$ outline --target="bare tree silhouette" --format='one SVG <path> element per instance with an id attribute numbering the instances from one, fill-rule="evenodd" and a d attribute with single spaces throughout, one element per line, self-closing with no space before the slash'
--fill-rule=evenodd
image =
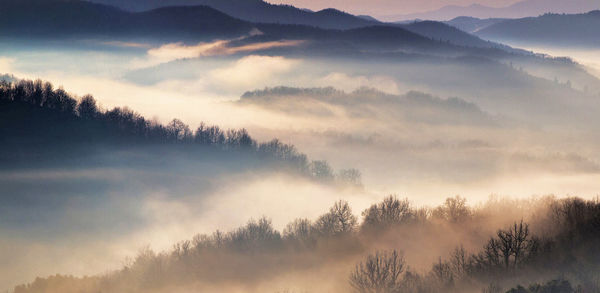
<path id="1" fill-rule="evenodd" d="M 401 275 L 405 268 L 405 262 L 403 257 L 395 250 L 390 252 L 384 251 L 378 251 L 368 256 L 365 261 L 358 263 L 350 276 L 350 284 L 355 291 L 361 293 L 393 293 L 399 291 L 401 283 Z"/>

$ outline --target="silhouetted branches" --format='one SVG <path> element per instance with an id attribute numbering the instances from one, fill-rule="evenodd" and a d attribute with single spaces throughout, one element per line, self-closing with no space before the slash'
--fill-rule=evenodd
<path id="1" fill-rule="evenodd" d="M 390 252 L 382 251 L 378 251 L 374 254 L 368 255 L 365 261 L 358 263 L 350 276 L 350 285 L 354 288 L 356 292 L 363 293 L 390 293 L 399 292 L 401 282 L 401 276 L 405 267 L 405 262 L 402 256 L 395 250 Z"/>
<path id="2" fill-rule="evenodd" d="M 392 226 L 407 223 L 413 220 L 415 216 L 415 212 L 412 208 L 408 199 L 400 200 L 395 197 L 390 195 L 384 199 L 381 203 L 373 205 L 362 213 L 364 219 L 362 225 L 364 229 L 386 229 Z"/>
<path id="3" fill-rule="evenodd" d="M 198 235 L 191 240 L 178 243 L 170 251 L 158 253 L 145 249 L 131 262 L 118 271 L 102 276 L 87 278 L 78 278 L 57 276 L 46 279 L 37 279 L 31 284 L 17 287 L 14 293 L 51 292 L 144 292 L 148 289 L 168 288 L 198 282 L 228 282 L 269 278 L 279 273 L 302 269 L 312 269 L 326 265 L 347 266 L 349 260 L 365 257 L 353 267 L 346 267 L 349 273 L 348 286 L 357 292 L 402 293 L 473 292 L 497 293 L 506 292 L 516 293 L 545 292 L 598 292 L 600 287 L 596 275 L 600 268 L 600 254 L 597 249 L 600 244 L 600 202 L 572 198 L 559 200 L 545 199 L 547 218 L 539 223 L 555 227 L 550 234 L 537 233 L 529 224 L 521 220 L 496 231 L 481 249 L 470 252 L 462 245 L 434 262 L 429 271 L 419 272 L 409 269 L 401 251 L 392 247 L 381 251 L 380 240 L 386 235 L 412 235 L 407 233 L 438 226 L 451 233 L 478 221 L 477 216 L 483 210 L 468 207 L 462 199 L 452 198 L 436 209 L 446 210 L 443 214 L 456 216 L 442 217 L 413 208 L 408 201 L 390 196 L 365 210 L 360 224 L 346 201 L 338 201 L 324 214 L 315 220 L 299 219 L 290 222 L 281 233 L 275 229 L 269 219 L 250 220 L 246 225 L 228 232 L 217 231 L 208 235 Z M 562 279 L 543 284 L 535 283 L 542 279 L 551 280 L 559 276 L 568 276 L 570 280 Z M 533 284 L 526 288 L 515 284 Z M 420 213 L 419 221 L 412 220 Z"/>

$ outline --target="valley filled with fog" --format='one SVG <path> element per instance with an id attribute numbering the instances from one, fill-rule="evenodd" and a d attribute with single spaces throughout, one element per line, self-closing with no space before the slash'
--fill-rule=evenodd
<path id="1" fill-rule="evenodd" d="M 150 118 L 156 118 L 164 124 L 177 117 L 194 129 L 203 121 L 226 128 L 245 128 L 260 141 L 276 138 L 296 146 L 312 158 L 329 160 L 334 166 L 361 169 L 367 190 L 379 193 L 414 194 L 415 199 L 428 198 L 421 203 L 434 203 L 451 194 L 469 195 L 481 200 L 494 193 L 516 196 L 551 193 L 595 195 L 596 186 L 582 186 L 579 181 L 597 175 L 597 137 L 595 126 L 598 91 L 591 75 L 577 80 L 566 80 L 569 72 L 552 68 L 552 73 L 535 64 L 479 61 L 462 64 L 451 60 L 435 64 L 427 61 L 386 62 L 370 64 L 344 59 L 336 60 L 298 56 L 289 57 L 249 53 L 233 54 L 214 48 L 212 55 L 199 57 L 203 45 L 189 46 L 174 44 L 145 49 L 143 45 L 125 48 L 113 45 L 113 52 L 76 48 L 66 54 L 59 49 L 17 50 L 2 57 L 3 70 L 24 78 L 40 78 L 51 81 L 77 95 L 92 94 L 104 108 L 126 106 Z M 427 188 L 432 184 L 444 184 L 445 194 Z M 538 178 L 526 177 L 527 187 L 519 181 L 523 173 L 535 173 Z M 102 61 L 85 66 L 88 59 Z"/>
<path id="2" fill-rule="evenodd" d="M 414 271 L 413 288 L 390 292 L 444 292 L 442 259 L 473 254 L 471 265 L 477 267 L 478 251 L 505 228 L 524 220 L 539 237 L 527 242 L 563 249 L 567 233 L 586 233 L 590 230 L 569 227 L 570 206 L 584 205 L 592 218 L 596 215 L 600 185 L 600 51 L 592 47 L 564 47 L 472 35 L 441 23 L 360 27 L 358 19 L 339 29 L 237 20 L 205 36 L 187 26 L 177 36 L 178 22 L 168 17 L 166 26 L 154 25 L 152 13 L 137 12 L 130 15 L 104 8 L 125 26 L 129 17 L 134 28 L 123 31 L 110 27 L 57 30 L 56 40 L 47 39 L 45 28 L 0 30 L 0 101 L 2 105 L 0 163 L 0 264 L 0 291 L 57 274 L 56 279 L 38 280 L 50 287 L 16 287 L 15 292 L 299 292 L 348 292 L 349 271 L 374 250 L 402 251 L 405 281 Z M 466 269 L 454 276 L 459 292 L 480 292 L 481 284 L 492 286 L 495 272 L 482 273 L 466 281 Z M 554 270 L 498 283 L 508 287 L 555 278 L 561 266 Z M 540 265 L 534 254 L 544 256 L 552 251 L 528 247 L 522 268 Z M 361 287 L 358 264 L 349 284 L 359 293 Z M 393 220 L 383 220 L 386 204 L 400 210 Z M 569 280 L 587 286 L 587 274 Z M 521 265 L 518 251 L 513 256 L 515 270 Z M 574 259 L 583 257 L 588 246 L 583 245 Z M 428 283 L 440 288 L 416 291 Z M 189 257 L 189 246 L 199 252 Z"/>

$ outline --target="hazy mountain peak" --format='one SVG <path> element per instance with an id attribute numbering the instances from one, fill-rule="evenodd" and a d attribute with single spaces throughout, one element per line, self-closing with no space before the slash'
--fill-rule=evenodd
<path id="1" fill-rule="evenodd" d="M 327 8 L 317 11 L 316 13 L 326 14 L 330 14 L 347 15 L 351 15 L 349 14 L 334 8 Z"/>
<path id="2" fill-rule="evenodd" d="M 568 1 L 560 0 L 524 0 L 505 7 L 490 7 L 477 3 L 466 6 L 451 5 L 445 6 L 439 9 L 417 13 L 402 15 L 388 15 L 386 19 L 397 21 L 421 18 L 419 19 L 442 20 L 450 20 L 462 16 L 468 16 L 480 18 L 520 18 L 540 15 L 546 13 L 581 13 L 600 8 L 600 4 L 596 1 L 586 0 L 572 0 Z"/>
<path id="3" fill-rule="evenodd" d="M 128 1 L 114 0 L 91 0 L 89 1 L 111 5 L 130 11 L 141 11 L 170 6 L 180 6 L 203 5 L 211 7 L 239 19 L 252 22 L 263 23 L 296 24 L 313 26 L 332 29 L 347 29 L 370 25 L 377 21 L 369 19 L 362 18 L 331 8 L 315 12 L 305 9 L 297 8 L 291 5 L 282 4 L 278 5 L 265 2 L 261 0 L 165 0 L 161 1 L 157 0 L 132 0 Z"/>
<path id="4" fill-rule="evenodd" d="M 600 48 L 600 32 L 596 28 L 600 27 L 600 10 L 578 14 L 566 14 L 548 13 L 540 16 L 506 20 L 488 26 L 476 32 L 476 34 L 485 38 L 501 41 L 509 41 L 534 45 L 548 45 L 556 47 L 587 47 Z"/>

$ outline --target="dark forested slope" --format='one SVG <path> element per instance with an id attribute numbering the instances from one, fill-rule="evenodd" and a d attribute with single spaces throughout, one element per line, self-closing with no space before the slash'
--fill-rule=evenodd
<path id="1" fill-rule="evenodd" d="M 586 13 L 580 14 L 547 14 L 537 17 L 532 17 L 517 19 L 503 21 L 489 26 L 476 32 L 477 35 L 488 39 L 510 41 L 516 41 L 529 44 L 543 44 L 555 46 L 576 47 L 582 46 L 596 48 L 600 46 L 600 17 L 600 9 Z"/>
<path id="2" fill-rule="evenodd" d="M 201 125 L 194 131 L 181 121 L 176 119 L 165 125 L 149 120 L 127 108 L 115 108 L 111 110 L 101 110 L 92 96 L 85 96 L 78 100 L 61 88 L 55 90 L 51 84 L 46 82 L 21 80 L 16 82 L 0 81 L 0 161 L 3 169 L 41 167 L 67 167 L 76 166 L 89 167 L 116 164 L 120 165 L 153 163 L 161 165 L 166 159 L 183 159 L 193 162 L 213 161 L 227 164 L 233 161 L 240 166 L 264 168 L 270 166 L 289 170 L 315 179 L 328 181 L 336 178 L 330 166 L 324 161 L 308 161 L 306 155 L 298 152 L 294 146 L 284 144 L 275 139 L 261 144 L 251 137 L 245 129 L 235 129 L 223 130 L 216 126 Z M 356 184 L 360 184 L 360 176 L 357 170 L 353 178 L 337 178 L 351 181 Z M 115 156 L 115 155 L 133 153 L 136 155 Z"/>
<path id="3" fill-rule="evenodd" d="M 253 25 L 229 16 L 212 8 L 204 6 L 163 8 L 151 11 L 137 13 L 127 12 L 114 7 L 82 1 L 74 0 L 3 0 L 0 12 L 0 36 L 29 39 L 39 38 L 46 39 L 58 39 L 67 37 L 76 38 L 158 38 L 168 40 L 180 40 L 193 39 L 200 40 L 221 37 L 232 37 L 246 34 L 252 29 Z"/>
<path id="4" fill-rule="evenodd" d="M 141 11 L 170 6 L 184 6 L 199 5 L 208 6 L 240 19 L 252 22 L 263 23 L 294 24 L 305 25 L 331 29 L 347 29 L 373 25 L 379 23 L 378 20 L 366 19 L 333 9 L 327 9 L 315 12 L 288 5 L 276 5 L 260 0 L 169 0 L 165 1 L 153 0 L 135 0 L 131 1 L 109 0 L 93 0 L 92 2 L 100 3 L 115 6 L 126 10 L 135 11 Z"/>

